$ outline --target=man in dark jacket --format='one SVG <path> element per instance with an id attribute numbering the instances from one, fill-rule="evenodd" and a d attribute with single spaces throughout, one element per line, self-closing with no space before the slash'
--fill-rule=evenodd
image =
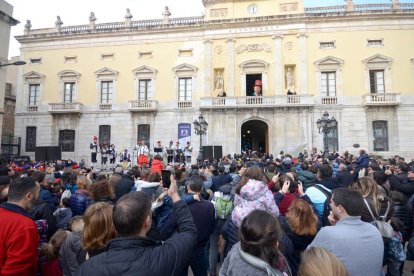
<path id="1" fill-rule="evenodd" d="M 187 275 L 188 269 L 189 265 L 195 275 L 207 275 L 208 263 L 205 257 L 205 253 L 210 236 L 214 230 L 215 222 L 215 211 L 214 206 L 210 201 L 204 200 L 194 201 L 187 205 L 194 219 L 198 231 L 197 240 L 197 244 L 191 255 L 190 260 L 188 264 L 180 275 Z M 160 229 L 160 233 L 163 240 L 164 240 L 172 236 L 175 232 L 181 230 L 177 228 L 177 219 L 174 214 L 171 214 L 168 219 L 163 228 Z M 201 192 L 203 188 L 203 179 L 199 176 L 193 176 L 188 179 L 187 184 L 188 194 L 197 195 L 201 198 Z"/>
<path id="2" fill-rule="evenodd" d="M 349 185 L 353 183 L 354 179 L 354 176 L 347 170 L 347 166 L 345 164 L 341 164 L 340 166 L 339 164 L 339 173 L 336 175 L 335 180 L 341 188 L 342 187 L 349 187 Z"/>
<path id="3" fill-rule="evenodd" d="M 395 168 L 394 172 L 393 174 L 391 170 L 387 169 L 385 173 L 388 177 L 388 178 L 390 185 L 391 190 L 396 190 L 404 194 L 409 198 L 410 197 L 414 194 L 414 183 L 409 180 L 408 176 L 409 168 L 408 164 L 404 163 L 399 163 Z"/>
<path id="4" fill-rule="evenodd" d="M 176 218 L 180 232 L 172 238 L 168 239 L 163 243 L 155 241 L 146 237 L 147 233 L 151 227 L 152 222 L 151 207 L 151 201 L 149 196 L 143 192 L 129 193 L 118 200 L 114 207 L 113 214 L 113 221 L 118 237 L 110 241 L 105 252 L 94 257 L 85 262 L 80 268 L 77 275 L 98 275 L 102 276 L 109 275 L 146 275 L 150 276 L 155 275 L 163 276 L 178 275 L 188 262 L 196 243 L 197 231 L 193 218 L 186 204 L 181 201 L 178 193 L 178 189 L 175 180 L 171 176 L 171 185 L 168 192 L 173 202 L 173 212 Z"/>
<path id="5" fill-rule="evenodd" d="M 219 173 L 219 175 L 213 177 L 212 180 L 212 186 L 211 188 L 213 192 L 218 191 L 221 186 L 232 182 L 233 180 L 233 178 L 229 175 L 225 173 L 225 169 L 224 166 L 220 166 L 218 169 Z"/>
<path id="6" fill-rule="evenodd" d="M 116 202 L 117 201 L 124 195 L 129 193 L 134 186 L 135 185 L 134 178 L 134 174 L 132 171 L 128 171 L 127 173 L 122 175 L 122 177 L 114 186 L 115 197 L 114 201 Z"/>

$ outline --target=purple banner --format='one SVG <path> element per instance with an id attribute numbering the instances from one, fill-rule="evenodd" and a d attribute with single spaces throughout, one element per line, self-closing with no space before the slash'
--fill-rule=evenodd
<path id="1" fill-rule="evenodd" d="M 185 147 L 187 142 L 189 141 L 191 144 L 191 124 L 187 123 L 180 123 L 182 124 L 178 124 L 178 139 L 181 147 Z"/>

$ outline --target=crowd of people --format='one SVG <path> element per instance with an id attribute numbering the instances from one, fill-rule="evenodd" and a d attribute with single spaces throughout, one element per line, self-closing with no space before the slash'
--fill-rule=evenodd
<path id="1" fill-rule="evenodd" d="M 296 275 L 305 276 L 328 275 L 402 275 L 405 260 L 414 260 L 413 212 L 414 184 L 414 160 L 406 161 L 397 155 L 387 159 L 369 155 L 362 149 L 357 157 L 349 153 L 324 155 L 314 150 L 302 152 L 296 157 L 281 152 L 276 156 L 249 152 L 195 165 L 165 163 L 161 157 L 139 167 L 125 168 L 119 165 L 110 172 L 103 173 L 70 160 L 50 163 L 38 162 L 31 164 L 2 164 L 0 168 L 0 275 L 188 275 L 189 267 L 194 275 Z"/>

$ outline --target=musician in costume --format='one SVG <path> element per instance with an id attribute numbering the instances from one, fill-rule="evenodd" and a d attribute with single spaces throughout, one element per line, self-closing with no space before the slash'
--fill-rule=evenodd
<path id="1" fill-rule="evenodd" d="M 122 165 L 123 169 L 128 169 L 126 168 L 130 167 L 131 158 L 130 160 L 130 154 L 129 154 L 127 149 L 123 149 L 125 150 L 120 154 L 120 162 Z"/>
<path id="2" fill-rule="evenodd" d="M 193 148 L 190 143 L 190 141 L 187 141 L 187 144 L 185 148 L 184 149 L 185 162 L 188 164 L 191 164 L 191 160 Z"/>
<path id="3" fill-rule="evenodd" d="M 106 170 L 107 168 L 108 154 L 109 150 L 108 145 L 107 143 L 104 143 L 101 147 L 100 151 L 101 155 L 101 170 Z"/>
<path id="4" fill-rule="evenodd" d="M 90 144 L 91 156 L 91 167 L 95 167 L 95 166 L 97 162 L 98 145 L 98 138 L 95 136 L 93 136 L 93 140 Z"/>
<path id="5" fill-rule="evenodd" d="M 166 160 L 167 162 L 166 157 L 166 152 L 165 148 L 161 145 L 161 141 L 159 140 L 154 147 L 154 154 L 156 155 L 160 155 L 162 159 L 162 160 L 165 164 Z"/>
<path id="6" fill-rule="evenodd" d="M 180 163 L 184 160 L 182 160 L 183 156 L 183 153 L 181 148 L 180 145 L 179 141 L 176 141 L 176 144 L 174 149 L 175 157 L 175 162 Z"/>
<path id="7" fill-rule="evenodd" d="M 146 167 L 148 166 L 148 162 L 149 150 L 144 140 L 141 140 L 141 144 L 140 145 L 136 145 L 135 150 L 136 148 L 137 152 L 138 160 L 137 158 L 138 166 L 141 168 L 145 166 Z"/>
<path id="8" fill-rule="evenodd" d="M 108 152 L 110 164 L 110 169 L 113 169 L 115 166 L 115 162 L 117 154 L 115 147 L 115 146 L 113 143 L 110 147 Z"/>
<path id="9" fill-rule="evenodd" d="M 175 151 L 172 139 L 166 149 L 167 153 L 167 163 L 171 163 L 173 162 L 174 154 L 174 149 Z"/>

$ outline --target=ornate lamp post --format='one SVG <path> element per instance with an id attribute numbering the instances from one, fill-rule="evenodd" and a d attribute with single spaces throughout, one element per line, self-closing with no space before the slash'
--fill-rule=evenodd
<path id="1" fill-rule="evenodd" d="M 330 118 L 329 119 L 329 114 L 326 110 L 322 118 L 317 120 L 317 124 L 319 134 L 323 133 L 324 135 L 323 140 L 324 138 L 324 156 L 328 153 L 329 149 L 328 150 L 327 136 L 329 133 L 335 131 L 337 127 L 338 122 L 337 121 L 334 117 Z"/>
<path id="2" fill-rule="evenodd" d="M 17 66 L 21 65 L 25 65 L 27 63 L 23 61 L 17 61 L 12 63 L 8 63 L 2 64 L 0 61 L 0 67 L 8 66 L 13 65 L 17 65 Z"/>
<path id="3" fill-rule="evenodd" d="M 198 163 L 200 164 L 203 160 L 203 156 L 202 139 L 202 135 L 205 135 L 207 132 L 208 123 L 204 120 L 203 116 L 200 114 L 198 122 L 196 119 L 193 123 L 195 132 L 195 134 L 200 136 L 200 145 L 199 154 L 197 158 Z"/>

